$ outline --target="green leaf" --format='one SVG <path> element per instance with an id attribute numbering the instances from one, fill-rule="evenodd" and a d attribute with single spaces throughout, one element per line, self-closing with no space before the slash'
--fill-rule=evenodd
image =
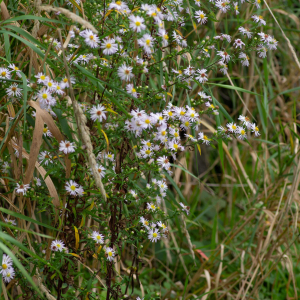
<path id="1" fill-rule="evenodd" d="M 229 89 L 238 91 L 251 94 L 254 95 L 261 96 L 261 95 L 254 92 L 252 92 L 248 90 L 235 86 L 227 85 L 223 84 L 211 83 L 205 83 L 207 84 L 216 86 Z"/>
<path id="2" fill-rule="evenodd" d="M 3 213 L 8 214 L 16 218 L 22 219 L 27 221 L 30 222 L 35 223 L 42 226 L 52 230 L 59 231 L 61 231 L 53 227 L 38 221 L 23 215 L 9 210 L 4 208 L 0 207 L 0 211 L 5 212 Z"/>
<path id="3" fill-rule="evenodd" d="M 69 141 L 73 142 L 73 139 L 71 131 L 69 127 L 68 122 L 65 116 L 62 115 L 62 111 L 59 109 L 53 109 L 57 116 L 62 129 L 63 133 L 68 137 Z"/>
<path id="4" fill-rule="evenodd" d="M 182 201 L 186 204 L 188 204 L 181 191 L 170 175 L 166 172 L 165 171 L 165 175 L 170 182 L 174 187 Z"/>

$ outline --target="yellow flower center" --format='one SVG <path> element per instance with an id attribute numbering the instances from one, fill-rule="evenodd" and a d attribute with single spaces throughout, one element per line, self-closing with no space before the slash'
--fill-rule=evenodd
<path id="1" fill-rule="evenodd" d="M 215 108 L 213 104 L 210 105 L 210 106 L 213 110 Z"/>
<path id="2" fill-rule="evenodd" d="M 59 248 L 62 246 L 59 244 L 55 245 Z"/>
<path id="3" fill-rule="evenodd" d="M 2 264 L 2 268 L 5 269 L 7 269 L 8 266 L 6 264 Z"/>
<path id="4" fill-rule="evenodd" d="M 1 74 L 3 77 L 6 76 L 6 72 L 4 70 Z"/>
<path id="5" fill-rule="evenodd" d="M 174 114 L 170 111 L 169 113 L 168 111 L 168 115 L 171 116 Z"/>
<path id="6" fill-rule="evenodd" d="M 163 136 L 167 135 L 166 134 L 166 131 L 162 131 L 161 134 Z"/>
<path id="7" fill-rule="evenodd" d="M 151 40 L 149 39 L 147 39 L 146 42 L 147 45 L 149 46 L 151 42 Z"/>
<path id="8" fill-rule="evenodd" d="M 113 254 L 110 250 L 108 253 L 108 256 L 110 256 L 110 258 Z"/>
<path id="9" fill-rule="evenodd" d="M 148 221 L 144 221 L 145 226 L 146 225 L 149 225 L 149 222 Z"/>
<path id="10" fill-rule="evenodd" d="M 155 205 L 152 204 L 151 207 L 151 209 L 155 209 L 156 208 Z"/>
<path id="11" fill-rule="evenodd" d="M 58 84 L 56 87 L 57 90 L 60 90 L 61 88 Z"/>
<path id="12" fill-rule="evenodd" d="M 47 94 L 45 92 L 42 96 L 43 99 L 47 99 Z"/>
<path id="13" fill-rule="evenodd" d="M 263 20 L 263 18 L 260 14 L 259 19 L 262 20 Z"/>
<path id="14" fill-rule="evenodd" d="M 181 111 L 180 114 L 181 115 L 183 116 L 185 113 L 184 111 Z"/>
<path id="15" fill-rule="evenodd" d="M 107 49 L 110 49 L 112 45 L 109 43 L 107 43 L 106 46 Z"/>
<path id="16" fill-rule="evenodd" d="M 97 237 L 96 235 L 96 239 L 99 240 L 102 238 L 98 235 Z"/>
<path id="17" fill-rule="evenodd" d="M 193 117 L 196 115 L 193 113 L 191 113 L 190 116 Z"/>
<path id="18" fill-rule="evenodd" d="M 245 130 L 241 130 L 241 135 L 245 135 Z"/>
<path id="19" fill-rule="evenodd" d="M 187 128 L 189 126 L 189 122 L 187 121 L 184 123 Z"/>
<path id="20" fill-rule="evenodd" d="M 64 83 L 68 82 L 68 80 L 69 79 L 65 78 L 63 80 Z"/>
<path id="21" fill-rule="evenodd" d="M 145 152 L 148 156 L 151 152 L 149 149 L 145 151 Z"/>
<path id="22" fill-rule="evenodd" d="M 121 1 L 116 1 L 116 4 L 120 6 L 122 3 Z"/>
<path id="23" fill-rule="evenodd" d="M 76 190 L 76 187 L 73 185 L 71 185 L 70 188 L 73 192 L 74 191 Z"/>
<path id="24" fill-rule="evenodd" d="M 157 233 L 155 231 L 153 234 L 154 239 L 155 238 L 157 237 Z"/>
<path id="25" fill-rule="evenodd" d="M 178 145 L 176 144 L 175 144 L 172 146 L 176 149 L 178 149 Z"/>
<path id="26" fill-rule="evenodd" d="M 53 84 L 50 82 L 48 82 L 47 86 L 48 85 L 50 88 Z"/>
<path id="27" fill-rule="evenodd" d="M 236 10 L 238 10 L 238 6 L 236 4 L 235 9 Z"/>
<path id="28" fill-rule="evenodd" d="M 41 75 L 40 78 L 41 80 L 45 80 L 46 77 L 43 75 Z"/>
<path id="29" fill-rule="evenodd" d="M 94 40 L 94 36 L 92 35 L 88 38 L 90 38 L 90 40 Z"/>
<path id="30" fill-rule="evenodd" d="M 152 143 L 148 142 L 145 144 L 149 147 L 152 145 L 150 144 Z"/>
<path id="31" fill-rule="evenodd" d="M 259 128 L 257 127 L 255 127 L 255 131 L 259 131 Z"/>
<path id="32" fill-rule="evenodd" d="M 135 22 L 136 26 L 140 26 L 141 24 L 141 22 L 137 21 Z"/>
<path id="33" fill-rule="evenodd" d="M 179 135 L 176 131 L 174 134 L 174 137 L 176 137 L 176 139 Z"/>
<path id="34" fill-rule="evenodd" d="M 19 70 L 19 68 L 15 66 L 14 69 L 14 70 L 18 71 L 16 70 Z"/>
<path id="35" fill-rule="evenodd" d="M 165 34 L 164 37 L 164 39 L 168 40 L 169 38 L 167 34 Z"/>
<path id="36" fill-rule="evenodd" d="M 148 119 L 146 119 L 145 122 L 146 124 L 150 124 L 150 120 Z"/>
<path id="37" fill-rule="evenodd" d="M 204 14 L 200 14 L 200 18 L 203 19 L 205 17 Z"/>
<path id="38" fill-rule="evenodd" d="M 132 88 L 132 93 L 135 93 L 136 91 L 136 89 L 134 88 Z"/>
<path id="39" fill-rule="evenodd" d="M 44 128 L 43 131 L 45 133 L 49 130 L 46 128 Z"/>
<path id="40" fill-rule="evenodd" d="M 236 130 L 238 128 L 234 125 L 232 125 L 232 129 Z"/>
<path id="41" fill-rule="evenodd" d="M 155 17 L 157 15 L 156 12 L 153 12 L 152 15 L 152 17 Z"/>

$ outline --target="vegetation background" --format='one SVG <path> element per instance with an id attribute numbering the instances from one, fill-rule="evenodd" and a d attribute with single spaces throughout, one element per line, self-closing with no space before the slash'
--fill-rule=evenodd
<path id="1" fill-rule="evenodd" d="M 181 168 L 176 168 L 168 197 L 179 199 L 183 197 L 189 202 L 190 214 L 184 222 L 178 216 L 169 222 L 170 235 L 169 246 L 146 244 L 144 248 L 143 266 L 139 274 L 140 286 L 134 292 L 141 296 L 154 291 L 159 299 L 277 299 L 300 299 L 299 234 L 299 173 L 300 169 L 299 142 L 300 136 L 299 123 L 300 63 L 300 3 L 294 0 L 282 1 L 268 1 L 270 10 L 264 5 L 263 13 L 269 15 L 268 19 L 267 32 L 275 37 L 279 42 L 278 50 L 268 54 L 267 59 L 262 60 L 255 56 L 250 58 L 251 63 L 248 69 L 235 65 L 230 71 L 230 79 L 222 76 L 210 79 L 212 93 L 234 120 L 241 114 L 251 114 L 261 129 L 261 136 L 247 142 L 234 139 L 227 147 L 223 142 L 223 151 L 212 147 L 201 147 L 201 155 L 197 152 L 188 153 L 180 158 L 179 164 L 190 172 L 186 172 Z M 12 38 L 8 39 L 7 28 L 0 28 L 0 56 L 13 61 L 18 56 L 20 47 L 24 43 L 29 54 L 35 43 L 35 38 L 27 37 L 23 40 Z M 20 15 L 20 6 L 29 16 L 37 13 L 30 1 L 1 0 L 1 21 Z M 12 114 L 8 107 L 1 111 L 1 140 L 8 130 L 12 138 L 16 133 L 14 128 L 8 128 L 5 120 L 7 113 Z M 6 286 L 2 285 L 1 299 L 28 299 L 25 295 L 16 297 L 12 292 L 13 283 Z M 212 132 L 216 126 L 214 118 L 204 117 L 205 132 Z M 220 22 L 220 27 L 227 23 L 227 27 L 220 30 L 229 34 L 237 26 L 228 19 L 226 23 Z M 37 223 L 31 225 L 31 229 L 50 234 Z M 32 278 L 37 286 L 42 289 L 42 285 L 36 273 Z M 186 104 L 187 98 L 182 94 L 178 96 L 178 103 Z M 35 236 L 24 231 L 29 237 L 27 245 L 30 250 L 30 241 L 34 242 Z M 0 245 L 7 245 L 7 241 L 0 231 Z M 35 19 L 25 21 L 28 29 L 34 26 Z M 244 93 L 231 86 L 243 88 L 257 94 Z M 129 272 L 129 263 L 125 260 L 122 272 Z M 0 101 L 2 107 L 6 104 L 0 87 Z M 82 265 L 82 276 L 88 276 L 89 270 Z M 208 29 L 205 36 L 214 35 L 214 28 Z M 189 39 L 193 39 L 194 30 L 191 24 Z M 15 254 L 20 246 L 15 242 L 13 250 Z M 1 153 L 8 144 L 1 142 Z M 224 124 L 225 118 L 220 113 L 220 123 Z M 16 292 L 23 293 L 19 285 Z M 23 20 L 10 22 L 19 22 L 22 28 Z M 1 206 L 5 207 L 3 195 Z M 30 59 L 30 67 L 35 62 Z M 17 238 L 21 236 L 21 228 Z"/>

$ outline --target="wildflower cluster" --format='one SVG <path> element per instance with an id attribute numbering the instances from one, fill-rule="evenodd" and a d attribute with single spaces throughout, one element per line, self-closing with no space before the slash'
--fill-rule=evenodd
<path id="1" fill-rule="evenodd" d="M 70 27 L 64 27 L 61 40 L 53 29 L 42 35 L 34 46 L 39 52 L 46 53 L 43 66 L 27 72 L 27 64 L 16 61 L 0 68 L 0 81 L 5 90 L 5 101 L 18 112 L 26 107 L 24 132 L 12 139 L 1 163 L 1 175 L 12 180 L 4 181 L 7 193 L 15 192 L 21 201 L 36 200 L 37 208 L 53 221 L 50 225 L 60 229 L 51 243 L 40 242 L 36 249 L 55 265 L 72 270 L 76 257 L 81 259 L 84 255 L 97 260 L 97 275 L 106 279 L 107 299 L 121 299 L 122 292 L 114 278 L 120 275 L 114 266 L 124 255 L 124 248 L 130 248 L 134 258 L 132 265 L 138 266 L 144 242 L 149 242 L 158 247 L 161 239 L 168 239 L 170 221 L 183 212 L 187 216 L 190 212 L 187 199 L 169 201 L 170 181 L 179 158 L 186 152 L 215 143 L 219 139 L 227 143 L 232 138 L 244 140 L 250 137 L 249 129 L 256 137 L 260 135 L 258 126 L 247 117 L 240 116 L 238 120 L 242 122 L 239 127 L 232 119 L 225 127 L 219 126 L 216 134 L 208 134 L 202 123 L 203 116 L 211 119 L 220 116 L 220 104 L 210 91 L 209 84 L 213 74 L 220 76 L 228 75 L 229 64 L 249 67 L 251 53 L 265 59 L 268 50 L 276 50 L 278 42 L 272 37 L 262 31 L 267 21 L 258 13 L 246 20 L 236 22 L 236 32 L 231 35 L 221 32 L 214 36 L 205 36 L 206 29 L 227 13 L 234 18 L 245 10 L 247 5 L 260 12 L 260 1 L 244 2 L 231 2 L 226 0 L 200 1 L 169 0 L 163 1 L 99 1 L 93 2 L 67 1 L 67 7 L 84 16 L 81 29 L 75 19 Z M 15 275 L 10 258 L 4 255 L 1 272 L 5 281 L 9 282 Z M 63 12 L 51 16 L 64 24 L 70 21 Z M 84 297 L 92 283 L 85 279 L 79 294 Z M 97 189 L 95 169 L 101 179 L 105 194 Z M 19 121 L 10 107 L 11 126 Z M 82 137 L 85 133 L 90 136 L 91 144 L 84 143 Z M 90 148 L 96 159 L 96 165 L 91 165 Z M 33 173 L 29 172 L 35 154 L 36 160 Z M 54 269 L 48 268 L 49 274 L 55 278 Z M 66 283 L 71 280 L 62 272 Z M 78 102 L 80 110 L 73 109 Z M 192 19 L 193 29 L 189 28 Z"/>

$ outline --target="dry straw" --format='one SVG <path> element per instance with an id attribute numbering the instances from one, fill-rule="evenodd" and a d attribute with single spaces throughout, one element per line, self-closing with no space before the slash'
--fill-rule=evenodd
<path id="1" fill-rule="evenodd" d="M 99 33 L 98 32 L 94 26 L 79 16 L 73 13 L 66 9 L 59 7 L 53 7 L 49 5 L 45 5 L 47 6 L 40 6 L 40 9 L 49 12 L 53 11 L 54 12 L 59 12 L 63 14 L 68 18 L 69 18 L 75 22 L 80 24 L 86 28 L 90 29 L 91 30 L 95 33 Z"/>

